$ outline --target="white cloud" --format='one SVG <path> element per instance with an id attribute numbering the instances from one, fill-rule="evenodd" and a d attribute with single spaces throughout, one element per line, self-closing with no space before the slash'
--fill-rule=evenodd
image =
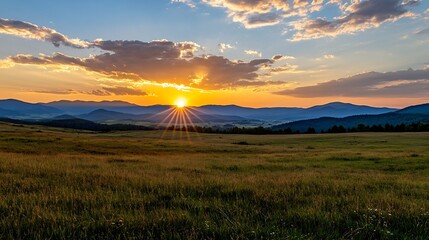
<path id="1" fill-rule="evenodd" d="M 182 3 L 187 5 L 192 8 L 195 8 L 196 7 L 195 3 L 191 0 L 171 0 L 172 3 Z"/>
<path id="2" fill-rule="evenodd" d="M 246 28 L 255 28 L 283 24 L 290 26 L 283 32 L 292 32 L 293 36 L 289 40 L 294 41 L 298 41 L 326 37 L 334 37 L 345 34 L 351 34 L 369 29 L 378 27 L 385 22 L 392 22 L 405 17 L 412 17 L 416 15 L 408 9 L 415 7 L 421 0 L 200 0 L 199 2 L 213 7 L 225 9 L 228 18 L 235 22 L 242 24 Z M 324 15 L 323 8 L 328 5 L 333 6 L 337 6 L 339 13 L 332 17 L 332 10 L 329 15 Z M 312 18 L 313 12 L 318 12 L 318 18 Z M 186 0 L 172 0 L 176 2 L 190 2 Z M 424 10 L 427 14 L 428 9 Z"/>
<path id="3" fill-rule="evenodd" d="M 262 57 L 262 53 L 258 51 L 254 50 L 250 50 L 250 49 L 248 50 L 244 50 L 244 51 L 247 55 L 251 55 L 255 56 Z"/>
<path id="4" fill-rule="evenodd" d="M 220 52 L 222 53 L 229 49 L 234 49 L 235 47 L 230 44 L 223 43 L 219 43 L 218 46 Z"/>
<path id="5" fill-rule="evenodd" d="M 330 97 L 334 96 L 351 97 L 401 97 L 410 98 L 429 97 L 429 69 L 415 70 L 409 69 L 404 71 L 388 72 L 384 73 L 374 72 L 370 72 L 317 84 L 315 85 L 300 87 L 293 89 L 284 90 L 276 93 L 279 94 L 297 97 L 309 98 L 314 97 Z"/>
<path id="6" fill-rule="evenodd" d="M 314 59 L 318 61 L 327 60 L 331 60 L 335 58 L 335 55 L 331 54 L 326 54 L 321 57 Z"/>

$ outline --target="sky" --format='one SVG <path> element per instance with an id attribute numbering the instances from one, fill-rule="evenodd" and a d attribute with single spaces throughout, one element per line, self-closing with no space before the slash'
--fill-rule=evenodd
<path id="1" fill-rule="evenodd" d="M 429 102 L 429 1 L 423 0 L 127 0 L 61 1 L 1 0 L 0 5 L 0 99 L 14 98 L 29 102 L 45 102 L 61 100 L 120 100 L 142 105 L 171 104 L 178 98 L 186 99 L 188 105 L 231 104 L 252 107 L 305 107 L 337 101 L 376 106 L 401 107 Z"/>

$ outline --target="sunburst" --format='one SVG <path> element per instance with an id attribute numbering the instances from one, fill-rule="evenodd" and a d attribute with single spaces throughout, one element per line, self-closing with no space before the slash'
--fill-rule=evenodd
<path id="1" fill-rule="evenodd" d="M 156 115 L 166 115 L 161 121 L 158 125 L 158 128 L 163 128 L 164 130 L 163 137 L 167 131 L 171 130 L 173 131 L 172 136 L 174 139 L 176 136 L 176 132 L 179 132 L 179 138 L 182 139 L 184 133 L 189 142 L 190 140 L 190 136 L 189 132 L 192 131 L 198 134 L 198 129 L 197 131 L 196 125 L 192 119 L 192 118 L 197 119 L 203 122 L 203 121 L 197 114 L 193 112 L 194 108 L 187 106 L 188 102 L 186 98 L 180 97 L 174 103 L 172 107 Z"/>

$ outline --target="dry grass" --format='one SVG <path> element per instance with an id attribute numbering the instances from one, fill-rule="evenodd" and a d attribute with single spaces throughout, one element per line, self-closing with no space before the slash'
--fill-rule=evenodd
<path id="1" fill-rule="evenodd" d="M 137 132 L 101 134 L 5 124 L 0 125 L 0 239 L 426 239 L 429 234 L 429 133 L 406 133 L 270 136 L 228 135 L 197 135 L 191 132 L 190 141 L 170 132 L 161 138 L 162 132 Z"/>

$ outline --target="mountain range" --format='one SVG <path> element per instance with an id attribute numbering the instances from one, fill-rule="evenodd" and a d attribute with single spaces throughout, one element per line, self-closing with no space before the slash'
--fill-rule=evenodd
<path id="1" fill-rule="evenodd" d="M 289 128 L 293 131 L 305 132 L 310 128 L 314 128 L 316 132 L 326 131 L 334 125 L 340 126 L 340 125 L 346 128 L 352 128 L 362 124 L 369 126 L 377 125 L 381 125 L 383 126 L 387 124 L 394 125 L 406 124 L 407 125 L 420 122 L 425 123 L 429 123 L 429 104 L 424 104 L 420 105 L 412 106 L 406 108 L 388 113 L 373 115 L 355 115 L 342 118 L 324 117 L 313 119 L 303 120 L 286 123 L 271 127 L 274 130 L 283 130 Z"/>
<path id="2" fill-rule="evenodd" d="M 86 101 L 58 101 L 46 103 L 28 103 L 13 99 L 7 99 L 5 100 L 0 100 L 0 117 L 6 117 L 22 119 L 39 119 L 69 116 L 76 117 L 93 121 L 124 120 L 129 120 L 140 121 L 149 120 L 155 122 L 162 120 L 166 116 L 165 113 L 173 106 L 165 105 L 142 106 L 122 101 L 104 101 L 100 102 Z M 355 105 L 347 103 L 335 102 L 307 108 L 284 107 L 262 108 L 255 108 L 243 107 L 235 105 L 208 105 L 196 107 L 190 107 L 189 110 L 195 113 L 199 117 L 191 116 L 196 121 L 205 121 L 222 122 L 247 120 L 287 122 L 324 117 L 333 117 L 340 118 L 354 115 L 373 114 L 382 114 L 392 112 L 398 110 L 391 108 L 381 108 L 366 106 Z"/>
<path id="3" fill-rule="evenodd" d="M 409 124 L 419 122 L 429 122 L 429 104 L 425 104 L 407 107 L 403 109 L 383 108 L 355 105 L 348 103 L 334 102 L 307 108 L 290 108 L 286 107 L 264 108 L 251 108 L 232 105 L 208 105 L 197 107 L 188 107 L 189 117 L 193 123 L 233 123 L 226 125 L 233 126 L 237 124 L 243 126 L 250 122 L 254 125 L 262 125 L 268 122 L 273 130 L 283 130 L 289 128 L 293 131 L 304 132 L 313 127 L 317 132 L 325 131 L 335 125 L 341 125 L 346 128 L 353 128 L 360 124 L 368 125 L 403 124 Z M 171 117 L 170 113 L 175 110 L 173 106 L 165 105 L 141 106 L 121 101 L 105 101 L 101 102 L 83 101 L 59 101 L 47 103 L 29 103 L 13 99 L 0 100 L 0 118 L 17 119 L 44 122 L 49 121 L 62 124 L 65 119 L 68 125 L 72 119 L 80 125 L 86 121 L 94 123 L 129 123 L 138 122 L 159 123 L 163 121 L 167 123 Z"/>

